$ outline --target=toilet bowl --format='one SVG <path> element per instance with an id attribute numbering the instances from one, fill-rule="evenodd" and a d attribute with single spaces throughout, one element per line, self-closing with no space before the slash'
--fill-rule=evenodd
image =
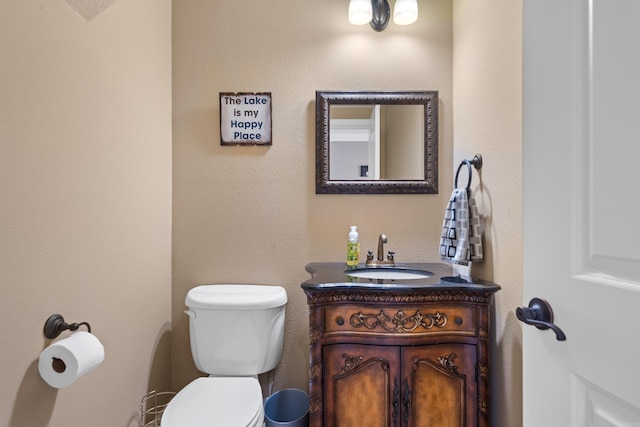
<path id="1" fill-rule="evenodd" d="M 263 406 L 262 391 L 257 378 L 243 377 L 203 377 L 195 380 L 189 384 L 174 397 L 166 408 L 161 421 L 161 427 L 262 427 L 264 414 Z"/>
<path id="2" fill-rule="evenodd" d="M 188 292 L 185 303 L 190 308 L 185 312 L 189 317 L 191 351 L 196 367 L 210 376 L 195 379 L 179 392 L 166 407 L 161 420 L 161 427 L 262 427 L 264 419 L 262 388 L 256 376 L 276 368 L 282 353 L 287 296 L 284 288 L 278 286 L 258 285 L 221 284 L 197 286 Z"/>

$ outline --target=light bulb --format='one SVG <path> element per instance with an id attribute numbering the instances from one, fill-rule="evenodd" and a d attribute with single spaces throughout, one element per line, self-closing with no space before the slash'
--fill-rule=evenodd
<path id="1" fill-rule="evenodd" d="M 371 0 L 350 0 L 349 9 L 349 23 L 356 25 L 362 25 L 366 24 L 370 22 L 372 18 L 372 5 Z"/>
<path id="2" fill-rule="evenodd" d="M 396 0 L 394 8 L 394 23 L 398 25 L 408 25 L 413 23 L 417 21 L 418 15 L 418 9 L 417 0 Z"/>

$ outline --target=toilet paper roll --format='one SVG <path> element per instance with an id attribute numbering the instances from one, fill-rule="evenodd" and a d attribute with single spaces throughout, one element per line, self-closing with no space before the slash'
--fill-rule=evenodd
<path id="1" fill-rule="evenodd" d="M 66 387 L 96 368 L 104 361 L 104 348 L 100 341 L 92 334 L 88 332 L 80 331 L 45 348 L 41 353 L 39 357 L 38 368 L 40 375 L 44 381 L 48 383 L 51 387 L 60 388 Z"/>

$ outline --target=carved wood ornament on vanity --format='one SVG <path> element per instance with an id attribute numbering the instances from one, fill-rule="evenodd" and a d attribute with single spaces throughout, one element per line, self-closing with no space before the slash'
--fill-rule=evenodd
<path id="1" fill-rule="evenodd" d="M 316 276 L 302 285 L 309 307 L 310 367 L 309 371 L 310 427 L 364 426 L 371 427 L 419 427 L 432 426 L 489 427 L 489 349 L 491 337 L 490 310 L 494 293 L 501 288 L 493 283 L 479 281 L 466 285 L 379 287 L 351 286 L 347 281 L 329 287 L 315 271 L 325 264 L 311 264 L 306 268 Z"/>

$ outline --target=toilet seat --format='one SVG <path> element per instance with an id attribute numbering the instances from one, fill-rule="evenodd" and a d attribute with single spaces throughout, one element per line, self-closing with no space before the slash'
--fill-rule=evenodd
<path id="1" fill-rule="evenodd" d="M 255 427 L 262 426 L 264 416 L 262 390 L 256 377 L 203 377 L 195 380 L 189 384 L 176 395 L 166 407 L 161 422 L 161 427 Z"/>

